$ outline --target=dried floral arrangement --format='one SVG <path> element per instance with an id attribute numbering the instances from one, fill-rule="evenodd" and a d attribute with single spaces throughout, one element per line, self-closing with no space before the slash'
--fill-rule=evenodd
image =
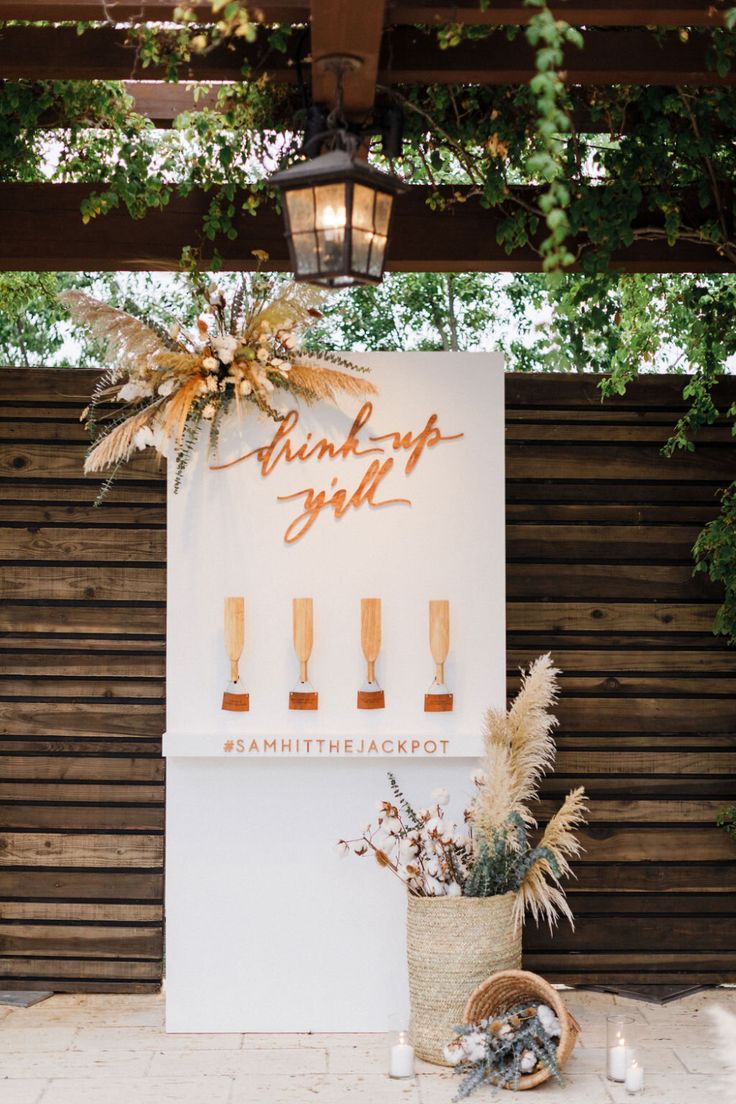
<path id="1" fill-rule="evenodd" d="M 316 307 L 324 294 L 303 284 L 279 284 L 259 272 L 244 277 L 229 306 L 220 287 L 195 274 L 192 279 L 200 311 L 193 333 L 175 321 L 168 330 L 160 324 L 112 307 L 76 290 L 58 296 L 74 320 L 88 328 L 105 346 L 110 366 L 103 374 L 82 417 L 93 439 L 84 464 L 85 473 L 112 470 L 97 501 L 102 498 L 111 485 L 118 468 L 140 450 L 151 447 L 164 455 L 170 442 L 174 443 L 177 488 L 202 428 L 208 427 L 210 449 L 215 451 L 223 418 L 230 412 L 255 411 L 277 422 L 286 415 L 277 406 L 280 393 L 287 393 L 309 404 L 321 400 L 336 402 L 340 393 L 357 397 L 376 393 L 375 387 L 358 373 L 365 370 L 332 352 L 307 352 L 302 345 L 303 334 L 323 316 Z M 256 251 L 260 261 L 268 256 Z"/>
<path id="2" fill-rule="evenodd" d="M 553 767 L 555 752 L 553 730 L 558 722 L 551 711 L 558 698 L 558 672 L 549 654 L 539 657 L 522 676 L 520 691 L 508 710 L 488 710 L 484 726 L 484 755 L 480 768 L 471 775 L 475 791 L 460 826 L 448 814 L 449 795 L 445 789 L 433 791 L 431 806 L 417 809 L 406 799 L 393 775 L 389 775 L 392 798 L 379 803 L 375 825 L 371 822 L 357 839 L 339 841 L 341 849 L 361 856 L 372 854 L 379 865 L 391 870 L 414 896 L 490 896 L 516 892 L 515 919 L 518 925 L 528 912 L 536 919 L 545 919 L 552 928 L 562 914 L 573 924 L 573 917 L 560 882 L 571 873 L 570 860 L 583 850 L 574 832 L 585 822 L 585 796 L 583 787 L 572 790 L 546 826 L 536 847 L 530 841 L 529 832 L 538 826 L 529 805 L 537 799 L 542 776 Z"/>
<path id="3" fill-rule="evenodd" d="M 488 1084 L 501 1088 L 518 1089 L 521 1077 L 535 1072 L 544 1066 L 561 1086 L 563 1082 L 557 1056 L 557 1049 L 561 1033 L 561 1025 L 553 1010 L 546 1004 L 533 1005 L 519 1004 L 491 1020 L 483 1019 L 479 1023 L 457 1027 L 458 1038 L 445 1047 L 445 1058 L 464 1078 L 454 1099 L 458 1101 L 465 1099 L 482 1084 Z"/>

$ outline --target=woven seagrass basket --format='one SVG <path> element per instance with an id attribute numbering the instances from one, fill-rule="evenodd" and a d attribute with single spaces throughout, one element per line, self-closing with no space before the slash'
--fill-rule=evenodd
<path id="1" fill-rule="evenodd" d="M 514 892 L 494 897 L 429 898 L 408 896 L 407 943 L 411 1016 L 411 1037 L 418 1057 L 435 1064 L 448 1065 L 443 1053 L 445 1046 L 455 1038 L 454 1027 L 462 1023 L 468 999 L 481 981 L 496 971 L 514 969 L 521 965 L 521 926 L 515 930 L 513 916 Z"/>
<path id="2" fill-rule="evenodd" d="M 464 1011 L 463 1023 L 476 1023 L 483 1019 L 492 1019 L 512 1007 L 527 1002 L 531 1005 L 546 1004 L 556 1013 L 561 1026 L 561 1034 L 557 1052 L 558 1063 L 561 1069 L 572 1051 L 580 1031 L 579 1024 L 567 1010 L 558 991 L 542 978 L 530 972 L 514 969 L 496 973 L 480 984 L 472 994 Z M 533 1088 L 552 1077 L 550 1071 L 545 1068 L 521 1077 L 518 1088 L 522 1090 Z"/>

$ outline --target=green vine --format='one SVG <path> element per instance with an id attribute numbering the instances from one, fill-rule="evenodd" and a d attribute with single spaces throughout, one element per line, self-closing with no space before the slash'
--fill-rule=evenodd
<path id="1" fill-rule="evenodd" d="M 568 212 L 571 196 L 569 183 L 572 143 L 561 141 L 562 137 L 570 135 L 571 127 L 567 90 L 560 73 L 564 63 L 565 46 L 583 47 L 583 38 L 579 31 L 553 15 L 546 0 L 525 0 L 525 5 L 535 9 L 526 31 L 527 41 L 536 48 L 535 63 L 537 72 L 530 82 L 530 88 L 535 100 L 537 115 L 535 123 L 536 148 L 527 161 L 527 171 L 532 178 L 543 180 L 547 186 L 538 201 L 549 234 L 540 245 L 544 272 L 559 271 L 571 265 L 576 259 L 566 244 L 571 230 Z"/>

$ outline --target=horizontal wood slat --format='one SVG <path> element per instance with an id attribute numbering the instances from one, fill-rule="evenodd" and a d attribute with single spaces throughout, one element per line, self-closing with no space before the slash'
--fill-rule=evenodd
<path id="1" fill-rule="evenodd" d="M 83 225 L 79 206 L 99 185 L 72 183 L 0 183 L 0 216 L 4 229 L 0 242 L 0 264 L 4 270 L 101 271 L 178 269 L 183 247 L 198 239 L 211 197 L 198 189 L 183 197 L 174 195 L 163 208 L 150 210 L 143 219 L 132 219 L 123 205 Z M 508 252 L 499 231 L 505 216 L 498 208 L 484 208 L 479 197 L 466 193 L 462 201 L 437 210 L 428 205 L 429 189 L 415 184 L 397 202 L 386 268 L 395 271 L 428 271 L 537 272 L 543 269 L 537 242 Z M 734 272 L 734 263 L 705 240 L 683 238 L 670 247 L 645 193 L 640 205 L 640 218 L 633 220 L 633 243 L 612 253 L 611 266 L 631 272 Z M 284 236 L 282 215 L 266 202 L 254 215 L 241 210 L 236 197 L 235 238 L 216 241 L 224 270 L 252 270 L 256 264 L 252 249 L 268 252 L 267 268 L 277 271 L 289 270 L 288 250 Z M 14 462 L 16 474 L 30 476 L 43 471 L 44 457 L 37 451 L 44 446 L 19 443 L 15 449 L 0 445 L 0 475 Z M 701 225 L 711 212 L 702 209 L 694 193 L 678 194 L 685 224 Z M 59 448 L 62 477 L 74 479 L 74 456 Z M 539 192 L 519 185 L 515 199 L 526 205 L 536 202 Z M 155 470 L 137 466 L 144 462 L 136 460 L 130 478 L 155 478 Z M 583 238 L 574 247 L 586 247 Z"/>
<path id="2" fill-rule="evenodd" d="M 534 53 L 522 34 L 510 40 L 502 33 L 464 41 L 452 49 L 443 49 L 432 30 L 399 25 L 384 32 L 378 67 L 379 85 L 474 84 L 499 85 L 527 83 L 535 73 Z M 645 84 L 709 86 L 734 84 L 736 77 L 729 73 L 721 75 L 708 60 L 707 44 L 695 36 L 682 40 L 674 31 L 656 39 L 648 30 L 586 30 L 583 49 L 566 51 L 562 78 L 576 85 Z M 0 69 L 8 79 L 88 80 L 166 79 L 166 64 L 144 66 L 134 44 L 129 43 L 125 29 L 108 26 L 92 27 L 80 35 L 75 27 L 7 26 L 0 36 Z M 194 56 L 178 70 L 181 80 L 221 81 L 266 78 L 277 83 L 295 85 L 298 76 L 289 52 L 274 51 L 265 28 L 250 43 L 241 38 Z"/>
<path id="3" fill-rule="evenodd" d="M 591 26 L 722 26 L 723 8 L 706 0 L 658 0 L 645 6 L 638 0 L 625 0 L 617 3 L 612 0 L 566 0 L 549 4 L 554 14 L 572 24 Z M 437 25 L 455 23 L 493 26 L 524 24 L 531 14 L 521 0 L 506 0 L 482 6 L 475 0 L 436 0 L 428 3 L 415 0 L 395 0 L 387 5 L 386 24 Z M 70 20 L 91 21 L 109 19 L 110 5 L 103 0 L 0 0 L 0 19 Z M 253 21 L 268 23 L 289 23 L 306 22 L 310 14 L 309 0 L 261 0 L 256 8 L 248 10 Z M 116 21 L 171 19 L 178 5 L 176 0 L 115 0 L 114 13 Z M 211 3 L 196 2 L 188 5 L 194 15 L 203 22 L 212 17 Z"/>

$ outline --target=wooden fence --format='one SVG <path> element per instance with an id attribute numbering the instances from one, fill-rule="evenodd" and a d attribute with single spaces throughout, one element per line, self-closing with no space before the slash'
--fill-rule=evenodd
<path id="1" fill-rule="evenodd" d="M 133 991 L 159 988 L 162 971 L 164 772 L 160 741 L 164 723 L 165 573 L 165 485 L 161 471 L 148 461 L 127 469 L 108 503 L 98 509 L 91 507 L 98 481 L 80 475 L 86 444 L 79 418 L 95 376 L 89 371 L 23 371 L 0 369 L 0 598 L 0 720 L 4 758 L 0 770 L 0 987 L 93 991 Z"/>
<path id="2" fill-rule="evenodd" d="M 658 450 L 681 406 L 682 380 L 654 377 L 636 384 L 626 398 L 602 405 L 591 377 L 509 376 L 507 383 L 508 658 L 511 690 L 518 666 L 549 649 L 564 672 L 556 774 L 545 784 L 543 815 L 548 815 L 567 789 L 582 782 L 591 794 L 591 818 L 570 899 L 578 920 L 574 934 L 563 924 L 553 937 L 530 926 L 526 936 L 526 965 L 557 981 L 630 985 L 736 980 L 736 849 L 714 825 L 715 812 L 733 796 L 735 654 L 710 632 L 719 593 L 691 573 L 690 548 L 702 524 L 717 512 L 716 490 L 736 475 L 735 452 L 726 426 L 708 427 L 695 454 L 662 459 Z M 159 741 L 164 722 L 165 491 L 161 473 L 147 460 L 128 468 L 104 507 L 90 507 L 97 481 L 80 477 L 85 444 L 78 417 L 94 378 L 88 371 L 3 370 L 0 374 L 0 597 L 0 712 L 4 759 L 0 779 L 0 984 L 4 987 L 132 991 L 158 987 L 162 968 L 163 852 L 163 768 Z"/>

